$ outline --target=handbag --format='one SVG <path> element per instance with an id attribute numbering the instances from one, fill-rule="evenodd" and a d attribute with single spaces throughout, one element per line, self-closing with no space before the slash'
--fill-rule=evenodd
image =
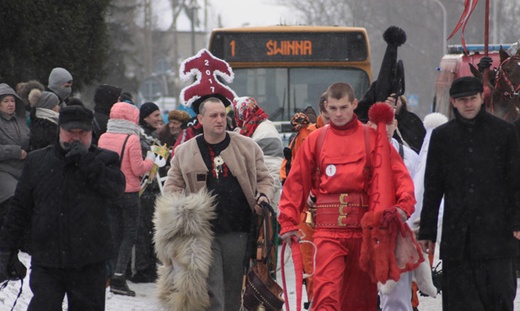
<path id="1" fill-rule="evenodd" d="M 283 292 L 282 288 L 278 285 L 271 274 L 271 269 L 273 260 L 271 256 L 275 247 L 274 242 L 273 223 L 274 211 L 268 203 L 261 203 L 262 210 L 262 214 L 258 221 L 259 228 L 258 233 L 256 255 L 256 261 L 253 266 L 249 268 L 244 278 L 242 293 L 242 306 L 241 310 L 250 311 L 258 311 L 262 310 L 273 311 L 279 311 L 283 309 L 284 300 L 282 297 Z"/>

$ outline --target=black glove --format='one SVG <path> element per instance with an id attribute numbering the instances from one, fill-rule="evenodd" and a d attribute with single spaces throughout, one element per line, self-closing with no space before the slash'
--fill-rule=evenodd
<path id="1" fill-rule="evenodd" d="M 73 141 L 70 145 L 69 151 L 66 153 L 65 157 L 71 161 L 77 163 L 81 161 L 84 156 L 88 154 L 88 149 L 79 141 Z"/>
<path id="2" fill-rule="evenodd" d="M 489 69 L 491 67 L 492 63 L 492 58 L 488 56 L 485 56 L 481 58 L 477 66 L 480 72 L 484 72 L 485 69 Z"/>
<path id="3" fill-rule="evenodd" d="M 6 280 L 17 280 L 25 278 L 27 271 L 26 267 L 20 262 L 16 253 L 12 251 L 0 251 L 0 283 L 2 283 Z"/>

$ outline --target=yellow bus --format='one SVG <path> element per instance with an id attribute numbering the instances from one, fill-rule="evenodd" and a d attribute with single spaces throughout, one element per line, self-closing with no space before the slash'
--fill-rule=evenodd
<path id="1" fill-rule="evenodd" d="M 330 84 L 341 81 L 351 84 L 360 98 L 370 86 L 371 80 L 370 47 L 366 29 L 356 27 L 315 26 L 267 26 L 263 27 L 251 27 L 214 29 L 210 35 L 209 49 L 213 55 L 227 61 L 233 69 L 235 77 L 229 86 L 240 96 L 253 96 L 273 121 L 289 121 L 294 114 L 311 105 L 318 114 L 318 99 Z"/>

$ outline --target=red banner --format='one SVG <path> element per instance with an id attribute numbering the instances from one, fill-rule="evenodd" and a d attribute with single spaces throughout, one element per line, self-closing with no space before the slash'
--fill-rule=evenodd
<path id="1" fill-rule="evenodd" d="M 462 28 L 461 33 L 461 40 L 464 50 L 467 50 L 466 47 L 464 35 L 464 31 L 467 23 L 478 2 L 478 0 L 465 0 L 464 5 L 464 10 L 457 24 L 452 32 L 447 39 L 451 39 L 458 30 Z"/>

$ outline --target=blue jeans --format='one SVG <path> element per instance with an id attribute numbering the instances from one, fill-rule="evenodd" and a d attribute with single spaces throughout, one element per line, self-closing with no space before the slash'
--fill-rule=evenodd
<path id="1" fill-rule="evenodd" d="M 137 238 L 140 208 L 139 192 L 131 192 L 129 193 L 124 193 L 121 198 L 119 204 L 115 204 L 110 207 L 109 211 L 112 231 L 115 247 L 118 252 L 118 257 L 114 264 L 115 266 L 114 273 L 124 274 L 127 266 L 131 258 L 132 249 L 135 244 Z"/>

